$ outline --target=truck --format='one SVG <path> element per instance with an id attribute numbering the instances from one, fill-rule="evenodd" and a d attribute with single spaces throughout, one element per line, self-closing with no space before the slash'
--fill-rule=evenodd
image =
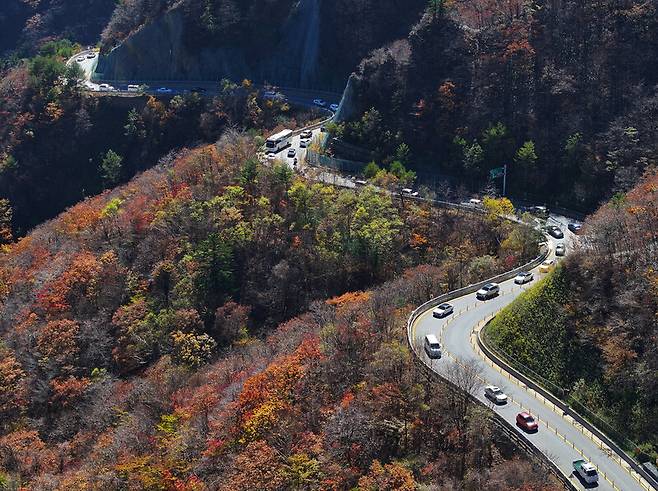
<path id="1" fill-rule="evenodd" d="M 587 484 L 593 484 L 597 483 L 599 478 L 596 469 L 592 464 L 588 462 L 583 459 L 573 461 L 574 474 L 576 474 Z"/>

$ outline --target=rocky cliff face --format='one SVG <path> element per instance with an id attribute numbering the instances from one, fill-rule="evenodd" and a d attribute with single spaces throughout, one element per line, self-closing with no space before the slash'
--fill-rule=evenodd
<path id="1" fill-rule="evenodd" d="M 99 78 L 115 80 L 210 80 L 225 78 L 237 80 L 248 78 L 257 82 L 269 82 L 284 86 L 332 90 L 342 90 L 347 74 L 342 72 L 335 77 L 319 79 L 320 55 L 320 0 L 301 0 L 295 8 L 279 31 L 279 42 L 274 46 L 264 46 L 255 58 L 253 48 L 242 45 L 224 45 L 216 47 L 203 47 L 195 51 L 190 50 L 184 41 L 186 25 L 183 12 L 175 9 L 166 13 L 156 21 L 147 25 L 129 37 L 120 45 L 100 60 L 96 73 Z M 259 40 L 255 39 L 253 43 L 257 45 Z"/>
<path id="2" fill-rule="evenodd" d="M 255 33 L 241 39 L 218 32 L 215 38 L 189 43 L 194 36 L 189 17 L 189 9 L 175 8 L 139 29 L 101 59 L 97 71 L 97 77 L 109 80 L 155 81 L 178 80 L 218 80 L 224 78 L 239 80 L 247 78 L 258 83 L 268 82 L 280 86 L 332 91 L 342 91 L 350 74 L 359 62 L 369 51 L 408 33 L 410 25 L 416 22 L 425 5 L 424 0 L 401 2 L 397 0 L 301 0 L 293 4 L 288 15 L 283 15 L 279 26 L 263 25 L 261 38 L 251 22 L 249 29 Z"/>

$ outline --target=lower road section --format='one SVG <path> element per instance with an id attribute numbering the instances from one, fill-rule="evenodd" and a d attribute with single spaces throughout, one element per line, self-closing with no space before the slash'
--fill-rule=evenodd
<path id="1" fill-rule="evenodd" d="M 476 335 L 486 322 L 542 277 L 537 268 L 533 272 L 535 280 L 524 285 L 516 285 L 513 279 L 500 283 L 500 294 L 488 301 L 477 300 L 474 292 L 449 302 L 454 308 L 454 313 L 442 319 L 434 318 L 430 309 L 419 316 L 411 326 L 411 337 L 416 354 L 434 371 L 449 379 L 454 378 L 459 366 L 477 369 L 477 387 L 474 391 L 474 395 L 516 428 L 518 432 L 530 441 L 546 456 L 553 461 L 563 474 L 579 489 L 588 487 L 577 477 L 573 475 L 572 461 L 585 458 L 597 467 L 600 477 L 597 489 L 622 491 L 651 489 L 645 481 L 613 452 L 552 404 L 488 360 L 478 347 Z M 523 411 L 529 412 L 539 423 L 538 431 L 529 434 L 516 425 L 517 414 Z M 439 339 L 443 356 L 439 359 L 430 359 L 423 348 L 425 337 L 431 333 Z M 507 404 L 496 405 L 485 397 L 484 389 L 486 385 L 497 385 L 508 397 Z"/>

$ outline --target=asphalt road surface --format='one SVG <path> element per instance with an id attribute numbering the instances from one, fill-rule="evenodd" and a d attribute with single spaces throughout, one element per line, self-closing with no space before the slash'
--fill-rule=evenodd
<path id="1" fill-rule="evenodd" d="M 456 363 L 478 367 L 480 385 L 475 395 L 511 424 L 556 464 L 563 473 L 579 488 L 585 489 L 583 483 L 572 474 L 572 461 L 583 458 L 591 462 L 598 468 L 600 477 L 597 489 L 625 491 L 649 489 L 641 486 L 632 471 L 621 465 L 609 449 L 601 448 L 596 442 L 580 430 L 578 424 L 538 396 L 519 381 L 515 382 L 487 363 L 478 348 L 472 333 L 474 328 L 509 304 L 525 290 L 533 286 L 542 276 L 536 267 L 533 271 L 535 279 L 525 285 L 516 285 L 513 279 L 500 283 L 500 295 L 488 301 L 477 301 L 474 292 L 449 302 L 454 308 L 454 314 L 442 319 L 433 318 L 431 309 L 419 316 L 412 326 L 412 337 L 417 354 L 436 372 L 449 378 L 449 366 Z M 522 410 L 528 411 L 539 421 L 539 431 L 529 435 L 515 425 L 516 415 Z M 441 359 L 429 360 L 422 346 L 426 334 L 435 334 L 441 343 L 443 354 Z M 561 224 L 565 235 L 563 240 L 551 240 L 552 249 L 550 258 L 554 258 L 554 246 L 561 242 L 567 244 L 567 252 L 577 239 L 566 227 L 567 219 L 563 217 L 552 217 L 550 222 Z M 494 405 L 484 395 L 484 387 L 489 384 L 499 386 L 509 399 L 506 405 Z"/>

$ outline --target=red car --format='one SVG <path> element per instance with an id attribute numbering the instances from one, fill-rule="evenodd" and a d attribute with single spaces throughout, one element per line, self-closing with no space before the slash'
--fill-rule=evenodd
<path id="1" fill-rule="evenodd" d="M 538 431 L 538 424 L 536 420 L 529 413 L 524 411 L 517 414 L 516 419 L 516 424 L 522 429 L 527 432 L 534 432 Z"/>

